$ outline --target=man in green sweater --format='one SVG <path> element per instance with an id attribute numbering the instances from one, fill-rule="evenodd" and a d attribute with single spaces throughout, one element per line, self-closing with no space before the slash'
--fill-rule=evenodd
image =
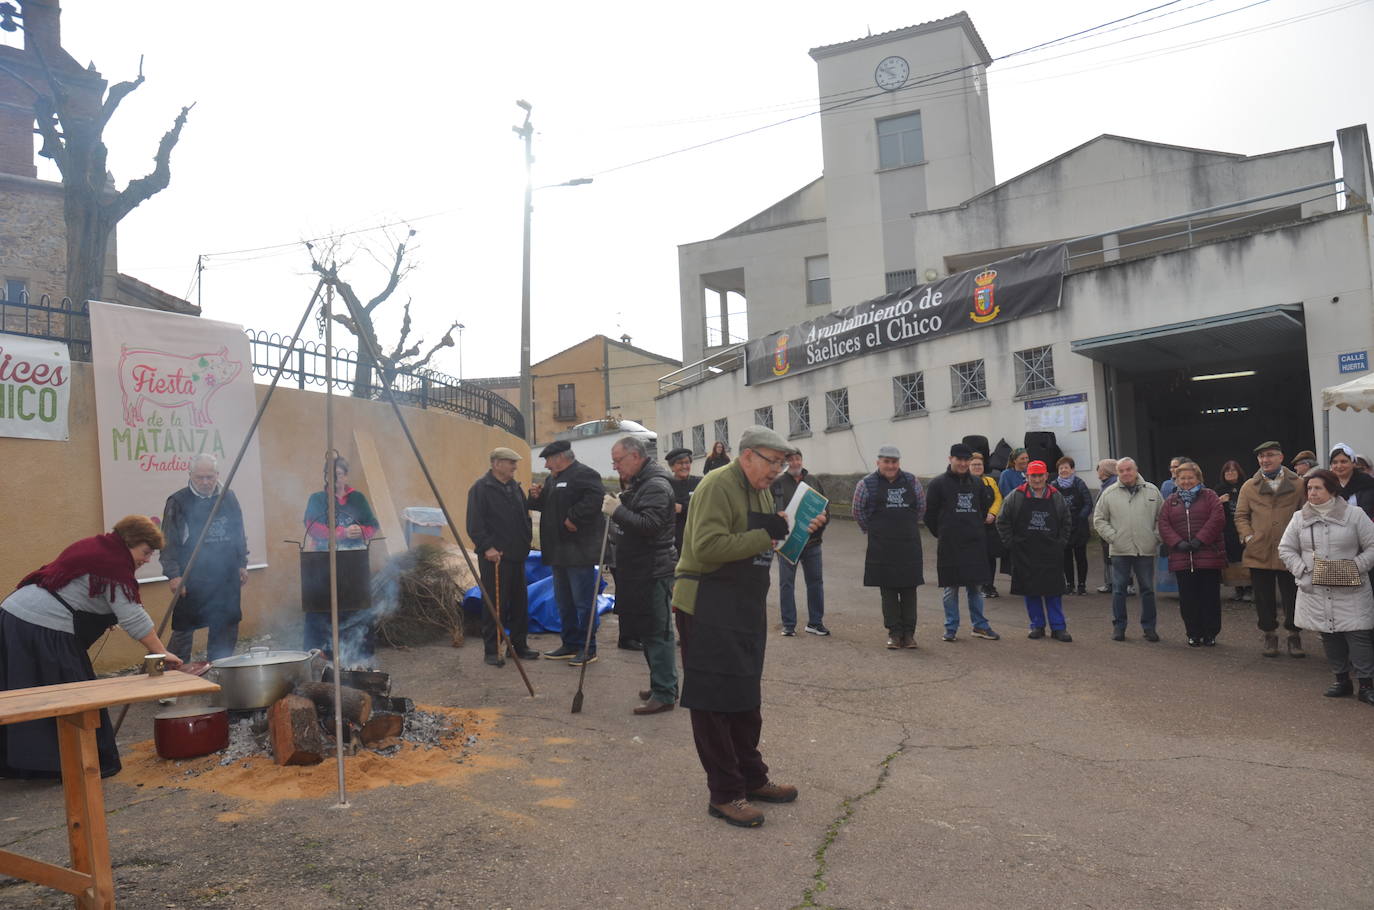
<path id="1" fill-rule="evenodd" d="M 710 814 L 742 828 L 762 825 L 765 815 L 748 800 L 784 803 L 797 799 L 797 787 L 772 783 L 758 747 L 761 731 L 761 685 L 767 624 L 766 603 L 774 544 L 789 535 L 786 519 L 776 510 L 770 488 L 795 448 L 770 428 L 753 425 L 742 434 L 736 460 L 705 477 L 695 491 L 684 534 L 682 553 L 676 569 L 672 602 L 682 649 L 683 673 L 682 706 L 689 709 L 696 748 L 707 775 Z M 825 524 L 824 514 L 808 526 L 813 533 Z"/>

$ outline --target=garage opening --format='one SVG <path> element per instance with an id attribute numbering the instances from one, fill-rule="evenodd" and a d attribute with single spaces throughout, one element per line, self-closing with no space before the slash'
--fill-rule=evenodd
<path id="1" fill-rule="evenodd" d="M 1299 450 L 1316 448 L 1302 304 L 1269 307 L 1075 342 L 1071 349 L 1103 364 L 1109 413 L 1108 444 L 1113 453 L 1135 455 L 1146 478 L 1159 485 L 1167 476 L 1168 460 L 1181 453 L 1199 459 L 1209 487 L 1219 480 L 1221 464 L 1232 458 L 1240 462 L 1247 477 L 1255 470 L 1254 445 L 1271 438 L 1280 441 L 1289 460 Z"/>

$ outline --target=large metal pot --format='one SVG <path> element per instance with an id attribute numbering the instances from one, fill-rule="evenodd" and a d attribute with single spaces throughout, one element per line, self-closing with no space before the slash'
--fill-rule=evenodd
<path id="1" fill-rule="evenodd" d="M 248 652 L 214 661 L 211 666 L 221 687 L 219 701 L 227 708 L 233 710 L 246 710 L 267 707 L 289 693 L 297 682 L 311 680 L 311 662 L 318 651 L 273 650 L 265 647 L 253 647 Z"/>

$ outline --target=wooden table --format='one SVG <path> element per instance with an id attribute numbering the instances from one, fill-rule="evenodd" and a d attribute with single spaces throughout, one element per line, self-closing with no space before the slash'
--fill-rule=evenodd
<path id="1" fill-rule="evenodd" d="M 134 675 L 0 692 L 0 725 L 53 717 L 57 724 L 68 835 L 73 868 L 54 865 L 0 849 L 0 874 L 13 876 L 73 894 L 79 910 L 109 910 L 114 907 L 114 889 L 96 738 L 102 707 L 218 691 L 219 685 L 179 671 L 168 671 L 159 676 Z"/>

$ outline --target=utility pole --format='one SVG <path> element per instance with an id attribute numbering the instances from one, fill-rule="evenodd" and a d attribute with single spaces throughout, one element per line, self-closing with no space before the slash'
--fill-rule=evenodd
<path id="1" fill-rule="evenodd" d="M 524 125 L 511 128 L 525 143 L 526 184 L 524 194 L 521 323 L 520 396 L 520 411 L 524 417 L 526 441 L 532 444 L 534 423 L 530 356 L 531 320 L 531 231 L 532 209 L 532 166 L 534 159 L 532 152 L 533 127 L 531 121 L 531 105 L 522 99 L 515 102 L 525 111 Z"/>

